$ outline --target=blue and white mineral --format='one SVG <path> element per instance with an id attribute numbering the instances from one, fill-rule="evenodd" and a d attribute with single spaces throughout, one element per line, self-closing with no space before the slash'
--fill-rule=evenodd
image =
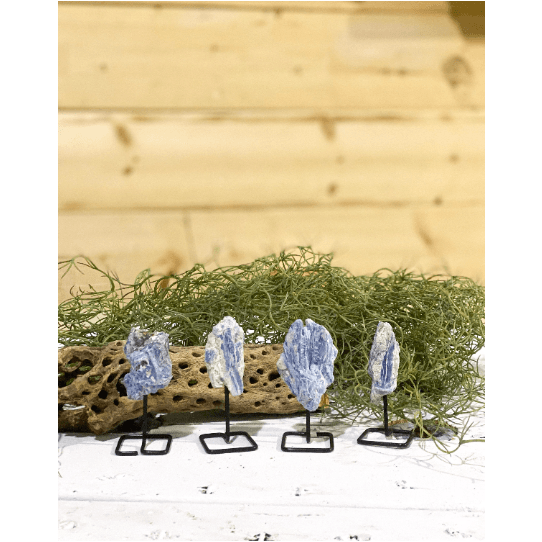
<path id="1" fill-rule="evenodd" d="M 161 332 L 152 333 L 142 330 L 138 326 L 131 329 L 124 351 L 131 365 L 130 372 L 125 375 L 123 382 L 127 390 L 127 394 L 130 399 L 139 400 L 150 393 L 154 393 L 168 385 L 172 377 L 172 364 L 169 355 L 169 337 L 167 333 Z"/>
<path id="2" fill-rule="evenodd" d="M 211 383 L 214 388 L 226 386 L 232 396 L 237 396 L 243 393 L 244 355 L 244 332 L 233 317 L 227 316 L 215 325 L 207 340 L 205 351 L 205 361 Z"/>
<path id="3" fill-rule="evenodd" d="M 283 346 L 284 350 L 277 363 L 278 371 L 298 400 L 307 410 L 312 411 L 316 410 L 320 403 L 321 397 L 334 379 L 333 374 L 334 361 L 338 351 L 328 330 L 323 326 L 316 323 L 310 319 L 306 319 L 304 327 L 302 320 L 298 319 L 290 327 Z"/>
<path id="4" fill-rule="evenodd" d="M 395 338 L 395 335 L 390 324 L 386 322 L 379 322 L 376 330 L 371 349 L 368 368 L 368 372 L 372 379 L 372 385 L 370 398 L 372 403 L 380 403 L 382 396 L 387 395 L 394 391 L 397 385 L 397 380 L 399 364 L 399 354 L 400 348 Z"/>

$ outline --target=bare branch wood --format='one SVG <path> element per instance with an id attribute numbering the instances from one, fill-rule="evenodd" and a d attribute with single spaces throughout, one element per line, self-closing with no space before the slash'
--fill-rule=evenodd
<path id="1" fill-rule="evenodd" d="M 66 347 L 59 350 L 58 359 L 59 384 L 58 395 L 58 422 L 60 431 L 85 431 L 101 434 L 111 431 L 122 422 L 141 416 L 143 412 L 143 401 L 134 401 L 127 397 L 122 378 L 130 369 L 130 364 L 124 353 L 125 341 L 114 341 L 103 347 Z M 148 397 L 148 411 L 156 413 L 166 413 L 196 411 L 224 408 L 224 388 L 212 388 L 204 360 L 205 350 L 204 346 L 182 347 L 171 346 L 169 351 L 172 362 L 172 380 L 167 387 Z M 242 395 L 230 398 L 230 412 L 235 413 L 291 413 L 305 410 L 278 374 L 276 363 L 283 350 L 282 345 L 260 345 L 246 344 L 244 348 L 245 369 L 243 381 L 245 390 Z"/>

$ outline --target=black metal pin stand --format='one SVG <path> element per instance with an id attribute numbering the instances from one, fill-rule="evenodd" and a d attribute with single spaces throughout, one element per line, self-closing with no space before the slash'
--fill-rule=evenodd
<path id="1" fill-rule="evenodd" d="M 387 395 L 383 395 L 384 413 L 384 428 L 370 428 L 365 430 L 357 440 L 358 444 L 363 445 L 395 448 L 404 449 L 409 447 L 414 437 L 414 430 L 396 429 L 390 429 L 388 426 L 388 414 Z M 386 437 L 394 435 L 404 435 L 408 437 L 405 442 L 397 442 L 375 441 L 365 440 L 365 437 L 370 433 L 383 433 Z"/>
<path id="2" fill-rule="evenodd" d="M 147 395 L 144 395 L 143 400 L 143 424 L 142 435 L 124 435 L 120 437 L 115 450 L 115 454 L 119 456 L 133 456 L 138 455 L 137 451 L 122 452 L 121 449 L 122 443 L 126 440 L 137 440 L 142 439 L 142 443 L 140 451 L 142 455 L 164 455 L 168 453 L 172 442 L 172 436 L 168 434 L 153 434 L 151 435 L 147 433 Z M 147 440 L 165 440 L 167 441 L 165 449 L 154 451 L 145 449 Z"/>
<path id="3" fill-rule="evenodd" d="M 293 447 L 286 447 L 286 438 L 291 435 L 301 436 L 306 438 L 306 442 L 310 443 L 311 438 L 310 433 L 310 411 L 306 409 L 306 428 L 305 432 L 298 432 L 290 431 L 283 434 L 281 445 L 281 450 L 285 452 L 300 452 L 323 453 L 333 452 L 334 448 L 334 440 L 333 435 L 329 432 L 317 432 L 316 437 L 329 437 L 330 446 L 326 448 L 320 447 L 311 448 Z"/>
<path id="4" fill-rule="evenodd" d="M 257 450 L 258 447 L 256 443 L 248 433 L 243 431 L 230 431 L 229 389 L 224 385 L 225 393 L 225 406 L 226 428 L 226 433 L 215 433 L 200 435 L 199 438 L 202 445 L 206 453 L 211 454 L 219 454 L 235 452 L 244 452 Z M 206 439 L 220 437 L 229 445 L 232 436 L 244 436 L 249 442 L 251 446 L 210 449 L 205 441 Z"/>

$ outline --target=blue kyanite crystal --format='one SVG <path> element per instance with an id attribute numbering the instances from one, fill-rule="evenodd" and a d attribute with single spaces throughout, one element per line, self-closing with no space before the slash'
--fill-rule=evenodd
<path id="1" fill-rule="evenodd" d="M 226 386 L 233 397 L 243 393 L 244 354 L 244 331 L 237 323 L 233 317 L 227 316 L 215 325 L 207 340 L 205 352 L 205 361 L 212 386 L 218 388 Z"/>
<path id="2" fill-rule="evenodd" d="M 373 341 L 370 353 L 368 372 L 372 379 L 371 398 L 371 402 L 378 403 L 381 401 L 381 397 L 394 391 L 397 385 L 397 379 L 399 364 L 399 345 L 395 339 L 395 335 L 390 324 L 386 322 L 379 322 Z"/>
<path id="3" fill-rule="evenodd" d="M 310 319 L 306 319 L 306 327 L 304 327 L 302 320 L 298 319 L 291 325 L 283 345 L 284 350 L 277 363 L 277 367 L 281 376 L 302 405 L 309 411 L 313 411 L 317 409 L 320 403 L 321 397 L 334 379 L 333 374 L 333 364 L 338 352 L 333 343 L 332 337 L 325 327 L 314 322 Z"/>
<path id="4" fill-rule="evenodd" d="M 133 327 L 125 344 L 124 351 L 131 364 L 131 371 L 125 375 L 123 381 L 129 398 L 135 400 L 141 400 L 144 395 L 155 392 L 168 385 L 172 377 L 172 364 L 169 355 L 169 343 L 168 334 L 163 332 L 150 333 L 139 329 L 139 327 Z"/>

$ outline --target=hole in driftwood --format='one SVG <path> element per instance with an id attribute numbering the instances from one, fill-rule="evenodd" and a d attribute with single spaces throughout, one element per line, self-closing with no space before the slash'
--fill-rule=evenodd
<path id="1" fill-rule="evenodd" d="M 86 373 L 92 369 L 92 365 L 83 365 L 79 367 L 77 371 L 77 375 L 81 375 Z M 90 361 L 88 360 L 86 360 L 83 362 L 90 363 Z"/>
<path id="2" fill-rule="evenodd" d="M 120 378 L 117 383 L 116 388 L 118 392 L 120 397 L 127 396 L 126 388 L 125 387 L 121 381 Z"/>
<path id="3" fill-rule="evenodd" d="M 81 365 L 81 360 L 77 359 L 79 358 L 74 357 L 68 362 L 64 364 L 64 369 L 69 371 L 68 372 L 72 371 L 79 367 L 80 363 Z"/>

